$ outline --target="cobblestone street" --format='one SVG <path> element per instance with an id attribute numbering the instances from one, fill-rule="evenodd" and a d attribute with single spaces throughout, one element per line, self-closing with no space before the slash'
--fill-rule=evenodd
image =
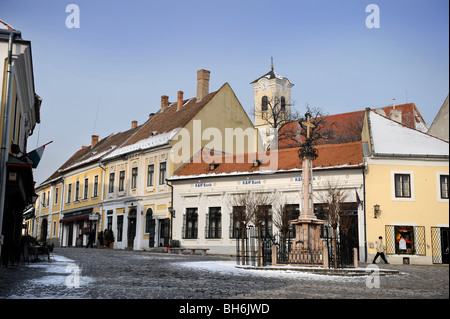
<path id="1" fill-rule="evenodd" d="M 165 299 L 306 299 L 363 299 L 386 298 L 449 299 L 449 266 L 379 265 L 381 269 L 393 269 L 401 271 L 400 275 L 379 276 L 379 288 L 367 288 L 368 276 L 350 277 L 332 276 L 292 271 L 260 270 L 236 269 L 235 258 L 209 255 L 205 256 L 178 255 L 137 251 L 104 249 L 66 248 L 56 248 L 52 259 L 0 269 L 0 298 L 15 299 L 74 299 L 146 299 L 150 298 Z M 367 265 L 363 264 L 359 268 L 363 268 Z"/>

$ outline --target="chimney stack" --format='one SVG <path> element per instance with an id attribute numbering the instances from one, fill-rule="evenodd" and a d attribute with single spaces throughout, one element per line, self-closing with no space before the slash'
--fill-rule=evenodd
<path id="1" fill-rule="evenodd" d="M 400 109 L 396 109 L 395 106 L 395 99 L 393 99 L 393 109 L 390 111 L 389 116 L 390 119 L 400 123 L 402 123 L 402 111 Z"/>
<path id="2" fill-rule="evenodd" d="M 131 124 L 131 128 L 136 128 L 138 124 L 139 123 L 135 120 L 133 120 Z"/>
<path id="3" fill-rule="evenodd" d="M 182 107 L 183 103 L 183 93 L 184 95 L 183 91 L 178 91 L 177 100 L 177 112 Z"/>
<path id="4" fill-rule="evenodd" d="M 209 94 L 209 89 L 210 71 L 202 69 L 197 71 L 197 101 L 199 101 Z"/>
<path id="5" fill-rule="evenodd" d="M 91 147 L 93 147 L 98 143 L 99 137 L 98 135 L 92 135 L 91 143 Z"/>
<path id="6" fill-rule="evenodd" d="M 163 111 L 168 107 L 169 101 L 168 102 L 169 97 L 166 95 L 162 95 L 161 98 L 161 110 Z"/>

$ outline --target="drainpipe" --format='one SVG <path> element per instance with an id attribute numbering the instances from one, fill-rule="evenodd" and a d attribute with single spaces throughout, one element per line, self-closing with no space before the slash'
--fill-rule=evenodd
<path id="1" fill-rule="evenodd" d="M 174 239 L 173 238 L 172 236 L 173 230 L 173 219 L 175 212 L 175 210 L 173 208 L 173 188 L 172 184 L 169 184 L 169 182 L 166 178 L 166 185 L 170 187 L 171 189 L 171 204 L 169 210 L 169 211 L 171 214 L 170 231 L 170 240 Z"/>
<path id="2" fill-rule="evenodd" d="M 364 164 L 362 169 L 363 179 L 363 199 L 364 219 L 364 247 L 365 257 L 365 261 L 366 263 L 368 259 L 367 240 L 367 234 L 366 215 L 366 188 L 365 177 L 366 179 L 365 170 L 365 166 Z"/>
<path id="3" fill-rule="evenodd" d="M 12 54 L 14 38 L 17 37 L 21 38 L 21 32 L 14 30 L 0 30 L 0 34 L 9 34 L 8 51 L 8 60 L 6 82 L 6 99 L 4 104 L 5 106 L 3 122 L 3 126 L 1 150 L 0 173 L 0 257 L 3 244 L 3 236 L 2 232 L 3 218 L 5 206 L 6 187 L 7 173 L 7 169 L 6 165 L 9 153 L 10 125 L 9 115 L 11 111 L 12 80 L 11 70 L 12 66 Z"/>

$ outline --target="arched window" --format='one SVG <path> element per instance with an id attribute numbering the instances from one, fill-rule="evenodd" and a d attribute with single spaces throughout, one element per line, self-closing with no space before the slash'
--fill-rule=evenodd
<path id="1" fill-rule="evenodd" d="M 152 221 L 153 219 L 153 212 L 152 208 L 148 208 L 147 212 L 146 210 L 145 221 L 145 233 L 150 233 Z"/>
<path id="2" fill-rule="evenodd" d="M 261 111 L 267 111 L 268 109 L 268 98 L 267 96 L 263 96 L 262 98 L 261 105 Z"/>
<path id="3" fill-rule="evenodd" d="M 281 103 L 280 110 L 283 112 L 285 112 L 286 108 L 286 101 L 284 96 L 282 96 L 281 99 Z"/>

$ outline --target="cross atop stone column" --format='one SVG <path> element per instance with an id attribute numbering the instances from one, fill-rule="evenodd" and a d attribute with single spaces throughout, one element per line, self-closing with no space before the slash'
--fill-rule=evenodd
<path id="1" fill-rule="evenodd" d="M 309 113 L 305 113 L 306 121 L 303 121 L 302 124 L 303 125 L 307 128 L 307 137 L 309 140 L 310 136 L 310 129 L 315 127 L 315 125 L 311 123 L 311 114 Z"/>

